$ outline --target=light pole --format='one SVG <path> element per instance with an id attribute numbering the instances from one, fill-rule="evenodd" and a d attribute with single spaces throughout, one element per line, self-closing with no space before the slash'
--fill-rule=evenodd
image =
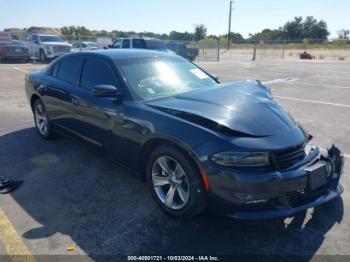
<path id="1" fill-rule="evenodd" d="M 231 21 L 232 5 L 233 1 L 230 1 L 229 14 L 229 24 L 228 28 L 227 43 L 227 50 L 231 49 L 230 48 L 230 41 L 231 25 Z"/>

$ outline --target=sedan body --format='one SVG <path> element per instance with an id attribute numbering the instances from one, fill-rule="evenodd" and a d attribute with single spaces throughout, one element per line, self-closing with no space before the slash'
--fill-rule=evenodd
<path id="1" fill-rule="evenodd" d="M 7 59 L 12 60 L 30 60 L 29 49 L 28 47 L 24 41 L 13 40 L 9 43 L 0 43 L 0 61 L 3 60 Z"/>
<path id="2" fill-rule="evenodd" d="M 274 99 L 270 91 L 258 81 L 245 81 L 223 84 L 218 83 L 212 76 L 197 66 L 178 56 L 161 52 L 141 50 L 106 50 L 66 55 L 54 61 L 43 71 L 31 72 L 26 77 L 26 93 L 32 108 L 39 135 L 44 138 L 50 138 L 55 133 L 62 134 L 85 144 L 136 173 L 146 180 L 153 196 L 164 211 L 177 217 L 190 217 L 204 210 L 207 205 L 222 213 L 236 218 L 255 219 L 289 215 L 326 202 L 340 195 L 343 189 L 339 183 L 344 157 L 335 145 L 325 151 L 310 143 L 311 137 Z"/>

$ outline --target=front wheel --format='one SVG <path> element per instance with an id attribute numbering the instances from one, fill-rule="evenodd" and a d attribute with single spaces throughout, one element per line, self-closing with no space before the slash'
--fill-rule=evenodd
<path id="1" fill-rule="evenodd" d="M 205 209 L 206 205 L 206 199 L 205 190 L 198 169 L 190 158 L 183 152 L 170 144 L 168 145 L 163 145 L 155 149 L 151 154 L 148 160 L 147 167 L 147 180 L 148 186 L 154 198 L 159 205 L 166 213 L 179 218 L 191 218 Z"/>
<path id="2" fill-rule="evenodd" d="M 47 115 L 46 109 L 43 103 L 40 99 L 38 99 L 34 102 L 33 107 L 34 119 L 35 121 L 36 129 L 39 135 L 44 139 L 50 139 L 54 138 L 54 135 L 50 121 Z"/>

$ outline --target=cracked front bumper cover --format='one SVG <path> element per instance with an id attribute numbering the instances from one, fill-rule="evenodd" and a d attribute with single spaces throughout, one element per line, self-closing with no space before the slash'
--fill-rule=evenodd
<path id="1" fill-rule="evenodd" d="M 242 203 L 234 212 L 228 215 L 228 216 L 240 219 L 263 219 L 277 217 L 285 217 L 290 216 L 298 212 L 304 211 L 310 208 L 321 205 L 339 196 L 343 191 L 343 187 L 338 183 L 343 169 L 344 163 L 343 153 L 333 144 L 332 147 L 320 154 L 318 161 L 302 169 L 305 171 L 304 180 L 306 184 L 304 189 L 299 188 L 292 191 L 282 193 L 275 197 L 269 198 L 267 202 L 258 201 L 251 206 Z M 327 180 L 325 184 L 319 185 L 316 184 L 316 188 L 311 188 L 311 176 L 318 175 L 318 174 L 312 170 L 318 170 L 317 165 L 322 166 L 327 174 Z M 296 182 L 302 178 L 300 177 L 294 179 Z M 293 179 L 283 182 L 290 183 Z"/>

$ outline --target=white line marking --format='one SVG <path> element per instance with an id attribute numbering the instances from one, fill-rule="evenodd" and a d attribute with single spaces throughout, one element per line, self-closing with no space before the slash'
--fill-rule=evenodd
<path id="1" fill-rule="evenodd" d="M 26 70 L 24 70 L 20 68 L 16 67 L 11 67 L 14 69 L 21 72 L 28 73 L 28 71 Z"/>
<path id="2" fill-rule="evenodd" d="M 307 102 L 320 104 L 329 105 L 341 107 L 350 108 L 350 105 L 340 104 L 336 103 L 332 103 L 328 102 L 320 101 L 305 99 L 296 98 L 290 97 L 278 96 L 274 96 L 274 97 L 282 99 L 292 100 L 297 101 Z"/>
<path id="3" fill-rule="evenodd" d="M 266 85 L 278 83 L 283 83 L 294 82 L 300 80 L 297 78 L 292 78 L 289 77 L 285 78 L 275 79 L 271 80 L 262 82 L 262 84 Z"/>
<path id="4" fill-rule="evenodd" d="M 299 82 L 299 83 L 283 82 L 288 84 L 303 85 L 311 86 L 322 87 L 338 88 L 343 89 L 350 89 L 350 87 L 346 86 L 329 85 L 323 84 L 319 84 L 305 83 Z"/>

